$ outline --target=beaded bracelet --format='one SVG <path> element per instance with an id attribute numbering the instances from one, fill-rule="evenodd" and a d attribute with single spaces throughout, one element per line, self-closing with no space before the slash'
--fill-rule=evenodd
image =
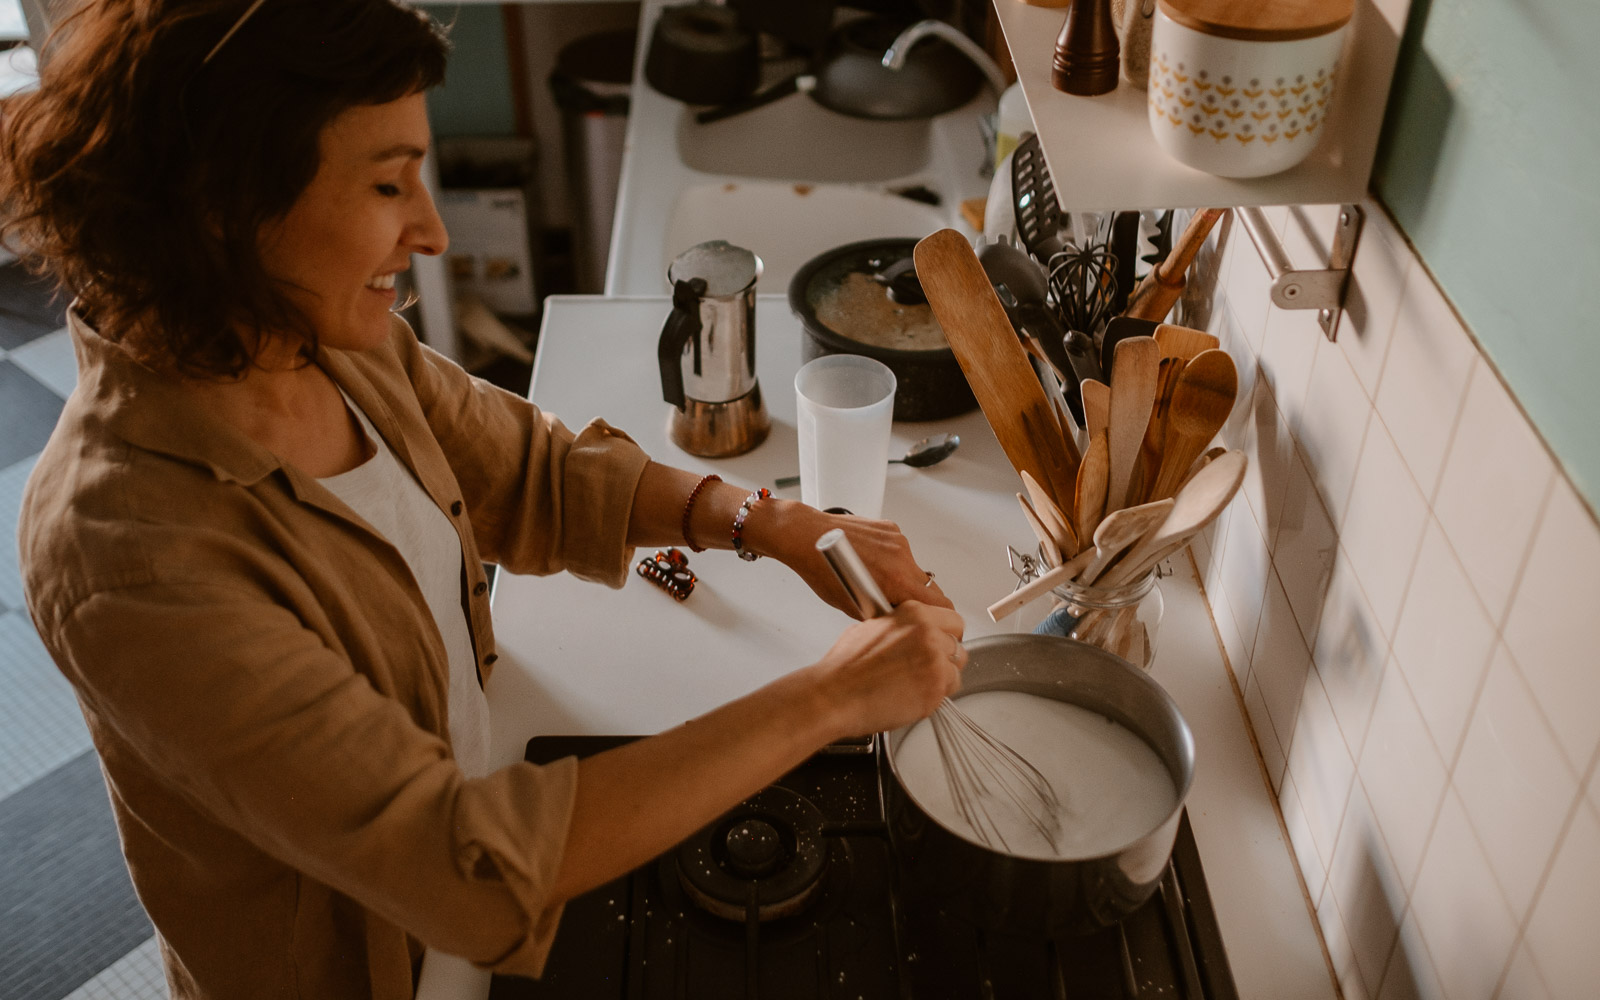
<path id="1" fill-rule="evenodd" d="M 732 530 L 732 548 L 739 558 L 745 561 L 754 561 L 759 558 L 758 554 L 749 552 L 743 547 L 742 538 L 744 525 L 752 507 L 756 503 L 771 496 L 771 492 L 767 488 L 762 488 L 750 494 L 743 501 L 734 519 Z"/>
<path id="2" fill-rule="evenodd" d="M 683 509 L 681 523 L 681 531 L 685 541 L 693 552 L 698 553 L 706 551 L 703 547 L 697 545 L 691 537 L 690 528 L 691 515 L 693 507 L 699 495 L 708 483 L 714 481 L 721 481 L 721 476 L 714 474 L 710 474 L 703 477 L 690 492 Z"/>

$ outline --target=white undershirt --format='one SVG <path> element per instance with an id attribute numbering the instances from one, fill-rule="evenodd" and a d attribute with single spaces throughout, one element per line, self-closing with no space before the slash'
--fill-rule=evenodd
<path id="1" fill-rule="evenodd" d="M 376 454 L 355 469 L 318 480 L 399 550 L 424 596 L 441 635 L 447 653 L 450 675 L 448 703 L 449 738 L 457 764 L 468 778 L 489 773 L 489 716 L 486 700 L 478 680 L 473 649 L 462 600 L 463 564 L 460 542 L 448 517 L 440 510 L 408 469 L 399 462 L 358 405 L 346 395 L 345 403 L 357 417 Z"/>

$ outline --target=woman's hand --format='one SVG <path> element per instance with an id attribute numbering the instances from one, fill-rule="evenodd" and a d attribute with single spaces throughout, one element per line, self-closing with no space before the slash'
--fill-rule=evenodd
<path id="1" fill-rule="evenodd" d="M 824 601 L 858 619 L 862 615 L 814 543 L 831 528 L 841 528 L 892 606 L 911 600 L 947 609 L 954 607 L 932 576 L 915 561 L 909 543 L 896 524 L 890 521 L 830 514 L 794 501 L 773 499 L 762 503 L 768 510 L 753 510 L 747 531 L 761 530 L 758 550 L 779 559 L 796 572 Z M 757 511 L 767 515 L 758 520 Z"/>
<path id="2" fill-rule="evenodd" d="M 932 606 L 912 600 L 898 605 L 892 614 L 853 625 L 843 633 L 823 659 L 813 666 L 827 702 L 833 707 L 840 738 L 896 728 L 929 716 L 942 700 L 960 688 L 960 672 L 967 664 L 967 651 L 960 641 L 965 626 L 959 614 L 949 608 Z"/>

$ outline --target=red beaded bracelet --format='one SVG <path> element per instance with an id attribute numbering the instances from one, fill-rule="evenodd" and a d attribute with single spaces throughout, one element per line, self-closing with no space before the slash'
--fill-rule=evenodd
<path id="1" fill-rule="evenodd" d="M 739 558 L 745 561 L 754 561 L 759 558 L 758 554 L 749 552 L 743 547 L 742 540 L 743 529 L 747 518 L 753 505 L 762 500 L 770 498 L 771 494 L 767 488 L 762 488 L 748 495 L 742 503 L 734 519 L 732 530 L 732 548 Z"/>
<path id="2" fill-rule="evenodd" d="M 709 474 L 700 479 L 688 496 L 682 513 L 681 528 L 683 538 L 693 552 L 698 553 L 706 551 L 703 547 L 697 545 L 691 537 L 690 528 L 691 515 L 693 507 L 699 495 L 708 483 L 714 481 L 721 481 L 721 476 L 714 474 Z"/>

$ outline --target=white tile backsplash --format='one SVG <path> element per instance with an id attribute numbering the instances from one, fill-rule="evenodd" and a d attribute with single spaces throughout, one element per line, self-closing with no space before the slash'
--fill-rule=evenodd
<path id="1" fill-rule="evenodd" d="M 1347 557 L 1341 553 L 1336 558 L 1324 603 L 1312 657 L 1348 746 L 1360 748 L 1363 744 L 1389 653 L 1389 648 Z"/>
<path id="2" fill-rule="evenodd" d="M 1557 482 L 1537 531 L 1504 628 L 1505 640 L 1575 769 L 1585 769 L 1600 740 L 1600 672 L 1597 668 L 1596 614 L 1600 606 L 1600 538 L 1591 515 L 1568 481 Z"/>
<path id="3" fill-rule="evenodd" d="M 1252 663 L 1252 678 L 1259 684 L 1269 716 L 1281 734 L 1292 731 L 1294 721 L 1299 712 L 1303 689 L 1310 667 L 1310 652 L 1293 617 L 1287 597 L 1277 576 L 1269 570 L 1265 600 L 1263 604 Z"/>
<path id="4" fill-rule="evenodd" d="M 1251 454 L 1251 479 L 1207 543 L 1201 572 L 1344 995 L 1391 1000 L 1541 1000 L 1592 995 L 1600 976 L 1600 700 L 1600 526 L 1382 208 L 1369 201 L 1337 344 L 1326 341 L 1309 313 L 1289 314 L 1270 306 L 1267 273 L 1241 225 L 1230 228 L 1210 325 L 1240 366 L 1241 400 L 1221 439 Z M 1324 252 L 1334 208 L 1267 212 L 1297 260 Z"/>
<path id="5" fill-rule="evenodd" d="M 1349 507 L 1341 529 L 1340 545 L 1347 552 L 1382 631 L 1392 637 L 1427 517 L 1427 506 L 1387 430 L 1375 420 L 1366 436 Z"/>
<path id="6" fill-rule="evenodd" d="M 1474 370 L 1458 429 L 1445 464 L 1434 510 L 1493 623 L 1502 622 L 1516 578 L 1528 554 L 1528 547 L 1543 501 L 1557 475 L 1552 460 L 1489 364 L 1478 364 Z M 1486 469 L 1485 456 L 1494 456 L 1494 469 Z"/>
<path id="7" fill-rule="evenodd" d="M 1396 668 L 1386 671 L 1373 716 L 1372 724 L 1360 757 L 1357 771 L 1392 859 L 1397 880 L 1408 890 L 1413 887 L 1436 811 L 1446 784 L 1447 770 L 1426 730 L 1405 678 Z"/>
<path id="8" fill-rule="evenodd" d="M 1299 454 L 1291 455 L 1277 533 L 1273 545 L 1273 559 L 1296 621 L 1308 644 L 1314 643 L 1338 547 L 1336 530 L 1314 486 L 1308 467 Z"/>
<path id="9" fill-rule="evenodd" d="M 1496 650 L 1452 779 L 1514 914 L 1525 915 L 1579 789 L 1577 778 L 1566 764 L 1547 723 L 1503 646 Z"/>
<path id="10" fill-rule="evenodd" d="M 1495 640 L 1495 626 L 1478 601 L 1437 522 L 1430 518 L 1405 602 L 1405 610 L 1392 646 L 1400 669 L 1404 674 L 1439 753 L 1446 761 L 1454 760 Z"/>
<path id="11" fill-rule="evenodd" d="M 1537 969 L 1526 941 L 1515 953 L 1499 996 L 1502 1000 L 1555 1000 Z M 1586 986 L 1592 986 L 1594 980 L 1590 979 Z"/>
<path id="12" fill-rule="evenodd" d="M 1593 995 L 1600 980 L 1600 948 L 1595 948 L 1595 929 L 1600 923 L 1600 817 L 1588 802 L 1579 804 L 1526 930 L 1525 946 L 1540 982 L 1552 997 L 1575 997 Z M 1509 992 L 1509 986 L 1503 997 L 1520 999 L 1533 993 Z M 1528 973 L 1518 973 L 1518 979 L 1528 979 Z"/>
<path id="13" fill-rule="evenodd" d="M 1327 863 L 1331 858 L 1355 773 L 1354 761 L 1339 731 L 1319 678 L 1313 672 L 1304 685 L 1299 718 L 1295 724 L 1295 733 L 1289 749 L 1289 772 L 1295 781 L 1318 854 Z"/>
<path id="14" fill-rule="evenodd" d="M 1339 346 L 1319 336 L 1304 409 L 1299 419 L 1290 425 L 1334 523 L 1341 521 L 1347 507 L 1357 465 L 1371 413 L 1370 402 L 1346 356 Z M 1339 414 L 1338 419 L 1329 419 L 1328 414 Z"/>
<path id="15" fill-rule="evenodd" d="M 1376 994 L 1398 934 L 1399 923 L 1406 907 L 1406 892 L 1393 865 L 1360 782 L 1354 784 L 1328 874 L 1328 890 L 1338 904 L 1360 976 L 1362 992 L 1369 996 Z"/>
<path id="16" fill-rule="evenodd" d="M 1473 341 L 1455 318 L 1446 299 L 1422 267 L 1410 271 L 1376 401 L 1377 413 L 1388 428 L 1425 495 L 1431 499 L 1471 372 L 1479 357 Z"/>
<path id="17" fill-rule="evenodd" d="M 1518 926 L 1489 870 L 1486 855 L 1478 842 L 1459 800 L 1453 792 L 1446 795 L 1413 896 L 1413 907 L 1444 996 L 1450 1000 L 1489 1000 L 1495 994 L 1509 959 Z"/>
<path id="18" fill-rule="evenodd" d="M 1379 381 L 1389 349 L 1407 277 L 1416 260 L 1379 209 L 1368 206 L 1363 233 L 1354 259 L 1345 309 L 1338 332 L 1338 342 L 1369 398 L 1377 396 Z"/>
<path id="19" fill-rule="evenodd" d="M 1318 340 L 1323 339 L 1316 310 L 1286 310 L 1274 307 L 1269 312 L 1264 335 L 1260 366 L 1264 380 L 1272 391 L 1282 413 L 1291 423 L 1300 419 L 1306 411 L 1307 389 Z"/>

